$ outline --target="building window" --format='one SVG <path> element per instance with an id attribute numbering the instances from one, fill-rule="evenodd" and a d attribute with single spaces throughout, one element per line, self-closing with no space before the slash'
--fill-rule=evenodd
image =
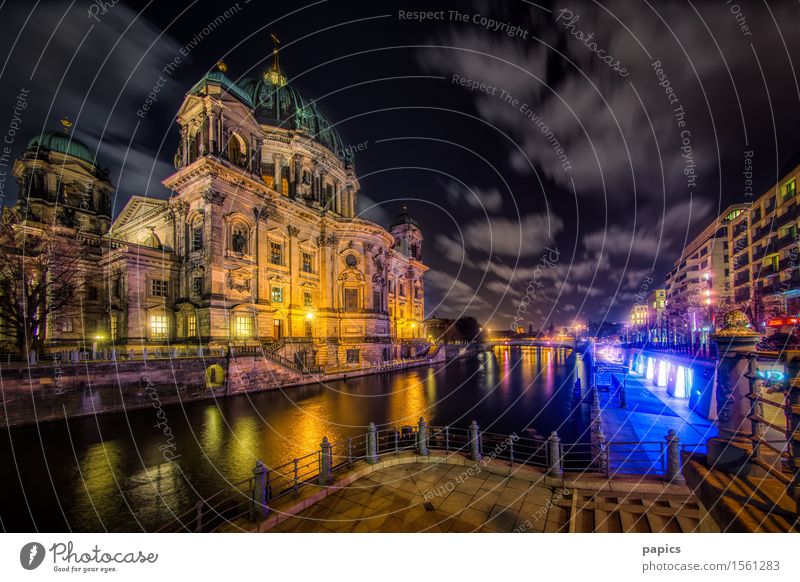
<path id="1" fill-rule="evenodd" d="M 312 256 L 310 253 L 303 252 L 301 255 L 302 259 L 302 271 L 306 273 L 313 273 Z"/>
<path id="2" fill-rule="evenodd" d="M 274 303 L 283 303 L 283 291 L 282 287 L 272 287 L 271 292 L 271 301 Z"/>
<path id="3" fill-rule="evenodd" d="M 304 292 L 304 306 L 307 307 L 313 307 L 313 302 L 312 293 L 308 292 Z"/>
<path id="4" fill-rule="evenodd" d="M 88 287 L 87 292 L 87 299 L 93 301 L 94 301 L 98 299 L 98 291 L 96 287 L 90 286 L 92 287 Z"/>
<path id="5" fill-rule="evenodd" d="M 377 312 L 382 311 L 382 294 L 378 289 L 373 292 L 373 309 Z"/>
<path id="6" fill-rule="evenodd" d="M 234 322 L 235 335 L 240 338 L 247 338 L 252 337 L 252 319 L 250 316 L 246 316 L 236 315 Z"/>
<path id="7" fill-rule="evenodd" d="M 110 320 L 110 338 L 113 342 L 118 339 L 118 314 L 112 314 Z"/>
<path id="8" fill-rule="evenodd" d="M 348 267 L 353 268 L 357 266 L 358 262 L 357 258 L 354 254 L 350 253 L 345 256 L 345 262 Z"/>
<path id="9" fill-rule="evenodd" d="M 270 263 L 277 265 L 283 265 L 282 256 L 282 245 L 274 242 L 270 242 Z"/>
<path id="10" fill-rule="evenodd" d="M 73 320 L 69 316 L 64 318 L 60 319 L 60 331 L 62 332 L 69 333 L 73 331 Z"/>
<path id="11" fill-rule="evenodd" d="M 187 337 L 197 337 L 197 320 L 195 315 L 188 315 L 186 319 L 186 326 L 187 334 L 186 332 Z"/>
<path id="12" fill-rule="evenodd" d="M 398 285 L 399 296 L 404 297 L 406 296 L 406 288 L 405 290 L 406 285 L 405 282 L 399 282 Z"/>
<path id="13" fill-rule="evenodd" d="M 118 299 L 121 295 L 121 279 L 122 278 L 118 277 L 113 280 L 112 287 L 112 296 Z"/>
<path id="14" fill-rule="evenodd" d="M 167 297 L 168 293 L 168 280 L 152 279 L 151 282 L 151 295 L 157 297 Z"/>
<path id="15" fill-rule="evenodd" d="M 797 180 L 793 179 L 785 184 L 784 201 L 792 197 L 796 194 L 796 181 Z"/>
<path id="16" fill-rule="evenodd" d="M 346 362 L 349 364 L 354 364 L 359 362 L 359 349 L 346 349 Z"/>
<path id="17" fill-rule="evenodd" d="M 274 188 L 274 181 L 275 165 L 271 163 L 267 163 L 262 166 L 262 177 L 269 188 Z"/>
<path id="18" fill-rule="evenodd" d="M 203 246 L 203 229 L 202 225 L 198 225 L 200 226 L 195 226 L 192 230 L 192 238 L 191 251 L 197 251 L 202 250 Z"/>
<path id="19" fill-rule="evenodd" d="M 150 319 L 151 337 L 154 339 L 166 339 L 168 336 L 168 319 L 166 315 L 152 315 Z"/>
<path id="20" fill-rule="evenodd" d="M 351 288 L 345 288 L 344 291 L 344 307 L 346 311 L 358 311 L 358 290 Z"/>

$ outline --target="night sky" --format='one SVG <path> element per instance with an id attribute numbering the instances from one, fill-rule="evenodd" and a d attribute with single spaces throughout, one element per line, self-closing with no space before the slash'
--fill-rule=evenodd
<path id="1" fill-rule="evenodd" d="M 12 157 L 18 156 L 29 139 L 67 114 L 75 122 L 74 135 L 94 148 L 117 188 L 116 210 L 133 194 L 165 198 L 171 195 L 159 182 L 170 173 L 178 136 L 174 117 L 186 91 L 222 58 L 232 79 L 258 76 L 271 62 L 271 32 L 281 38 L 281 67 L 294 87 L 317 102 L 350 146 L 357 149 L 356 166 L 362 188 L 358 209 L 368 218 L 386 224 L 406 203 L 425 234 L 427 316 L 473 315 L 494 328 L 509 326 L 526 292 L 532 300 L 520 320 L 524 325 L 624 318 L 648 276 L 660 282 L 684 245 L 728 204 L 753 200 L 746 191 L 745 158 L 752 152 L 753 191 L 757 197 L 773 184 L 784 163 L 800 148 L 798 121 L 800 45 L 797 2 L 539 2 L 288 2 L 106 2 L 71 2 L 4 2 L 0 10 L 3 91 L 0 100 L 0 133 L 6 135 L 20 90 L 28 90 L 27 106 L 11 145 Z M 142 119 L 137 113 L 164 68 L 182 49 L 188 53 L 160 91 L 157 103 Z M 439 11 L 422 23 L 409 13 Z M 231 13 L 212 30 L 202 30 L 227 10 Z M 13 203 L 16 187 L 8 184 L 4 204 Z"/>

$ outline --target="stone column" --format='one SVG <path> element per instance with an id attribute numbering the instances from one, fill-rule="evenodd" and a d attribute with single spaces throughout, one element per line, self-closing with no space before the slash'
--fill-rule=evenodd
<path id="1" fill-rule="evenodd" d="M 426 422 L 423 417 L 420 417 L 418 426 L 417 443 L 418 454 L 422 456 L 428 456 L 429 452 L 427 442 L 428 434 L 428 427 Z"/>
<path id="2" fill-rule="evenodd" d="M 377 429 L 373 421 L 369 423 L 366 445 L 366 459 L 368 463 L 373 464 L 378 463 L 377 444 Z"/>
<path id="3" fill-rule="evenodd" d="M 666 449 L 665 470 L 663 480 L 669 483 L 683 483 L 684 479 L 681 473 L 681 464 L 679 444 L 680 440 L 677 436 L 674 430 L 670 429 L 665 437 L 666 443 Z"/>
<path id="4" fill-rule="evenodd" d="M 277 154 L 273 154 L 274 172 L 273 176 L 274 182 L 274 189 L 279 192 L 283 193 L 281 188 L 282 180 L 282 174 L 281 169 L 282 159 L 280 154 L 275 153 Z"/>
<path id="5" fill-rule="evenodd" d="M 558 436 L 556 431 L 553 431 L 547 440 L 548 454 L 548 468 L 546 474 L 548 477 L 563 478 L 563 472 L 561 456 L 560 438 Z"/>
<path id="6" fill-rule="evenodd" d="M 474 419 L 469 426 L 469 432 L 470 452 L 469 456 L 470 460 L 477 461 L 481 460 L 480 444 L 479 439 L 480 437 L 479 428 L 477 423 Z"/>
<path id="7" fill-rule="evenodd" d="M 254 479 L 250 515 L 250 520 L 255 522 L 267 517 L 269 513 L 269 509 L 267 505 L 268 498 L 267 479 L 267 470 L 263 463 L 259 459 L 253 469 Z"/>
<path id="8" fill-rule="evenodd" d="M 332 480 L 332 447 L 327 437 L 323 437 L 320 449 L 320 463 L 319 484 L 324 486 L 329 484 Z"/>
<path id="9" fill-rule="evenodd" d="M 747 417 L 750 405 L 746 397 L 749 391 L 748 366 L 748 355 L 755 350 L 755 346 L 762 335 L 750 329 L 748 317 L 741 311 L 736 310 L 726 313 L 724 327 L 710 338 L 716 344 L 718 356 L 716 374 L 716 396 L 719 436 L 707 440 L 708 462 L 724 470 L 739 471 L 749 459 L 750 435 Z"/>

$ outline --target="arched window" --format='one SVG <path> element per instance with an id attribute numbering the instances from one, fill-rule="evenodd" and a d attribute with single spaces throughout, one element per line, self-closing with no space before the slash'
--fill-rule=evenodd
<path id="1" fill-rule="evenodd" d="M 243 138 L 236 133 L 231 133 L 227 148 L 227 159 L 233 164 L 240 167 L 246 167 L 248 162 L 247 151 L 247 145 Z"/>
<path id="2" fill-rule="evenodd" d="M 241 222 L 237 222 L 232 225 L 231 230 L 230 248 L 233 252 L 241 254 L 249 254 L 249 229 L 247 225 Z"/>

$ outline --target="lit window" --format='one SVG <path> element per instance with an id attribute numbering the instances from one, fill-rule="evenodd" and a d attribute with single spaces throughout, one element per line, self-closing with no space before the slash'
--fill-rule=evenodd
<path id="1" fill-rule="evenodd" d="M 274 242 L 270 242 L 270 263 L 277 265 L 282 265 L 282 245 Z"/>
<path id="2" fill-rule="evenodd" d="M 788 199 L 796 194 L 796 181 L 797 180 L 793 179 L 785 184 L 785 188 L 784 199 Z"/>
<path id="3" fill-rule="evenodd" d="M 346 360 L 348 364 L 359 363 L 359 349 L 346 349 Z"/>
<path id="4" fill-rule="evenodd" d="M 151 282 L 151 295 L 158 297 L 167 297 L 168 293 L 168 281 L 164 280 L 154 279 Z"/>
<path id="5" fill-rule="evenodd" d="M 310 292 L 304 292 L 304 306 L 307 307 L 311 307 L 313 306 L 313 302 L 312 295 Z"/>
<path id="6" fill-rule="evenodd" d="M 112 342 L 118 338 L 118 315 L 112 313 L 110 321 L 110 335 Z"/>
<path id="7" fill-rule="evenodd" d="M 168 320 L 166 315 L 152 315 L 150 320 L 151 336 L 154 339 L 166 339 L 168 334 Z"/>
<path id="8" fill-rule="evenodd" d="M 313 273 L 312 258 L 312 254 L 304 252 L 302 254 L 302 271 L 306 273 Z"/>
<path id="9" fill-rule="evenodd" d="M 235 335 L 238 337 L 248 338 L 252 336 L 252 321 L 251 317 L 247 316 L 236 316 L 234 321 L 235 327 Z"/>
<path id="10" fill-rule="evenodd" d="M 196 337 L 197 333 L 197 321 L 195 315 L 189 315 L 186 320 L 187 328 L 187 337 Z"/>
<path id="11" fill-rule="evenodd" d="M 280 287 L 272 287 L 271 292 L 271 301 L 274 303 L 283 303 L 283 289 Z"/>

